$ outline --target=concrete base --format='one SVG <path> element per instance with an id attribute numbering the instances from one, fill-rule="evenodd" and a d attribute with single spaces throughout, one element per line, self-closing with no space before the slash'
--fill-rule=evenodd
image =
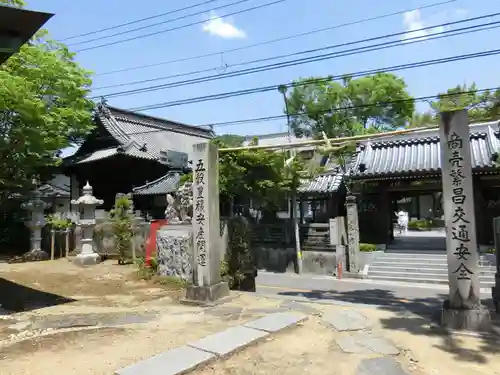
<path id="1" fill-rule="evenodd" d="M 49 254 L 46 252 L 40 249 L 34 249 L 24 254 L 23 257 L 24 261 L 32 262 L 37 261 L 42 261 L 49 260 L 50 258 Z"/>
<path id="2" fill-rule="evenodd" d="M 485 331 L 491 327 L 491 316 L 490 312 L 486 307 L 482 306 L 472 309 L 454 309 L 447 307 L 449 301 L 446 301 L 441 312 L 441 326 L 445 328 L 456 330 Z"/>
<path id="3" fill-rule="evenodd" d="M 94 265 L 100 263 L 101 259 L 99 255 L 95 253 L 91 253 L 89 254 L 79 254 L 73 259 L 73 263 L 76 265 L 81 266 Z"/>
<path id="4" fill-rule="evenodd" d="M 229 287 L 227 282 L 220 282 L 210 286 L 188 286 L 186 293 L 186 298 L 183 302 L 187 303 L 196 304 L 205 304 L 213 302 L 218 300 L 229 295 L 230 291 Z"/>

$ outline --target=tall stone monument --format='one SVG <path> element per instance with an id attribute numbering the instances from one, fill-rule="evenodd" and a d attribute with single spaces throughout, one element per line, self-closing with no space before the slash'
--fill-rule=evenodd
<path id="1" fill-rule="evenodd" d="M 218 156 L 218 150 L 214 144 L 208 142 L 193 145 L 193 211 L 192 220 L 194 253 L 193 260 L 194 284 L 187 289 L 187 300 L 203 302 L 211 302 L 229 294 L 229 288 L 227 283 L 221 281 L 221 262 L 223 258 L 223 250 L 220 234 Z"/>
<path id="2" fill-rule="evenodd" d="M 71 204 L 80 208 L 80 216 L 77 225 L 81 231 L 81 251 L 74 259 L 74 264 L 83 266 L 96 264 L 100 262 L 100 256 L 94 252 L 94 248 L 93 246 L 94 240 L 93 236 L 96 223 L 96 207 L 103 204 L 104 201 L 96 198 L 93 194 L 93 190 L 88 182 L 83 188 L 83 195 L 76 200 L 72 200 Z"/>
<path id="3" fill-rule="evenodd" d="M 467 111 L 461 111 L 445 112 L 441 113 L 440 132 L 442 181 L 445 223 L 446 227 L 446 240 L 449 283 L 449 299 L 444 303 L 441 318 L 441 322 L 443 326 L 454 329 L 481 329 L 487 326 L 490 320 L 490 313 L 480 302 L 480 286 L 478 268 L 478 257 L 479 247 L 476 240 L 476 231 L 474 209 L 473 180 L 472 171 L 468 119 Z"/>
<path id="4" fill-rule="evenodd" d="M 353 274 L 359 272 L 359 264 L 358 260 L 359 256 L 359 228 L 358 209 L 356 201 L 356 196 L 349 194 L 346 198 L 347 224 L 348 255 L 348 271 Z"/>

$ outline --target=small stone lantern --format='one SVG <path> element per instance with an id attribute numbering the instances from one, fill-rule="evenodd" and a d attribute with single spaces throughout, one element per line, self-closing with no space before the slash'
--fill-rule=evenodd
<path id="1" fill-rule="evenodd" d="M 31 239 L 30 252 L 26 256 L 27 259 L 32 261 L 47 260 L 49 257 L 47 253 L 41 249 L 42 235 L 42 229 L 45 225 L 44 210 L 50 207 L 50 205 L 42 200 L 38 193 L 29 201 L 23 204 L 22 208 L 30 212 L 30 220 L 26 222 L 26 226 L 30 229 L 31 235 Z"/>
<path id="2" fill-rule="evenodd" d="M 94 192 L 88 182 L 83 188 L 83 195 L 76 200 L 72 200 L 71 204 L 80 207 L 80 217 L 77 224 L 80 228 L 82 238 L 81 241 L 81 253 L 76 256 L 73 262 L 78 265 L 90 265 L 99 263 L 100 257 L 93 249 L 93 232 L 96 224 L 95 213 L 96 207 L 103 204 L 104 201 L 96 198 L 92 193 Z"/>

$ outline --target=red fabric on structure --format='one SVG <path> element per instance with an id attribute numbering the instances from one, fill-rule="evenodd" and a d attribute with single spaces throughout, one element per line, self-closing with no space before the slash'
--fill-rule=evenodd
<path id="1" fill-rule="evenodd" d="M 145 251 L 145 260 L 147 267 L 151 266 L 151 259 L 153 254 L 156 253 L 157 248 L 156 247 L 157 243 L 156 234 L 158 230 L 162 226 L 167 225 L 167 219 L 163 219 L 161 220 L 152 220 L 150 227 L 150 231 L 149 236 L 146 242 Z"/>

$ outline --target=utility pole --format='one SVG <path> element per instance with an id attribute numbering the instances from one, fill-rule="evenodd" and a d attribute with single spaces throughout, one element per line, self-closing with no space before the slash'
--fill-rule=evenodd
<path id="1" fill-rule="evenodd" d="M 296 186 L 299 182 L 296 175 L 294 175 L 293 178 L 294 179 L 292 188 L 291 201 L 290 218 L 293 224 L 295 241 L 297 263 L 296 268 L 296 272 L 301 275 L 303 268 L 302 255 L 300 243 L 300 235 L 299 224 L 297 218 L 296 212 L 297 208 L 297 186 Z M 287 86 L 285 85 L 278 86 L 278 90 L 283 96 L 284 101 L 287 120 L 288 138 L 289 143 L 291 143 L 291 127 L 288 103 L 287 96 L 286 98 Z M 293 161 L 293 159 L 296 155 L 296 151 L 291 149 L 290 152 L 290 161 Z M 289 167 L 286 164 L 285 167 Z"/>

